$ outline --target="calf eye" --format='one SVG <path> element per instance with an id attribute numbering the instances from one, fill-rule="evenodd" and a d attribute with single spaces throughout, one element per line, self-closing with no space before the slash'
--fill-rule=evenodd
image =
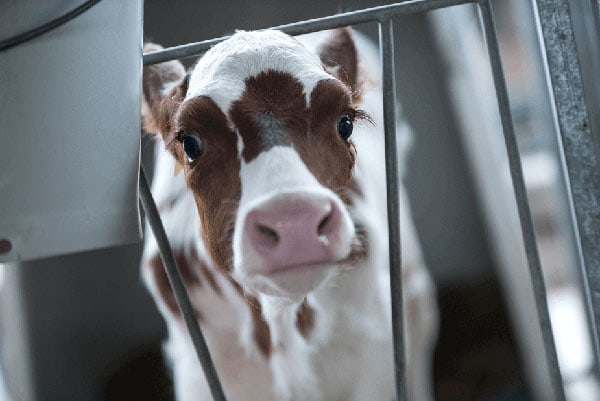
<path id="1" fill-rule="evenodd" d="M 189 162 L 194 161 L 202 153 L 204 145 L 201 139 L 197 135 L 193 134 L 184 134 L 181 140 L 182 145 L 184 152 L 185 152 Z"/>
<path id="2" fill-rule="evenodd" d="M 344 114 L 340 119 L 338 123 L 338 132 L 342 138 L 346 141 L 348 140 L 352 133 L 353 129 L 353 124 L 352 119 L 349 114 Z"/>

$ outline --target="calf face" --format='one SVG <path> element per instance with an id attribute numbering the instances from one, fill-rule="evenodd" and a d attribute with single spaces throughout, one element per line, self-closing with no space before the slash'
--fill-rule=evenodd
<path id="1" fill-rule="evenodd" d="M 201 222 L 203 240 L 216 266 L 233 277 L 245 288 L 290 299 L 300 299 L 353 257 L 357 239 L 349 208 L 355 154 L 351 136 L 355 120 L 364 116 L 353 104 L 353 91 L 356 84 L 356 54 L 349 30 L 337 30 L 323 47 L 321 57 L 310 52 L 293 38 L 277 31 L 241 32 L 214 47 L 201 58 L 188 77 L 177 61 L 144 68 L 144 122 L 148 131 L 159 131 L 166 146 L 183 170 L 186 182 L 194 196 Z"/>

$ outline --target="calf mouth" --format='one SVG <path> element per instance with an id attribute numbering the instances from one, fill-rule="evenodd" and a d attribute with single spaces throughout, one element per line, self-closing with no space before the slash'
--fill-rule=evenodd
<path id="1" fill-rule="evenodd" d="M 304 296 L 318 287 L 325 282 L 327 278 L 334 275 L 345 267 L 353 267 L 366 259 L 367 255 L 367 237 L 363 226 L 357 225 L 357 229 L 356 234 L 352 241 L 351 248 L 347 256 L 339 260 L 327 261 L 317 261 L 313 263 L 307 263 L 291 265 L 284 265 L 275 268 L 266 273 L 256 273 L 247 277 L 248 284 L 256 290 L 267 295 L 275 296 L 285 298 L 292 300 L 301 300 Z"/>
<path id="2" fill-rule="evenodd" d="M 332 274 L 336 264 L 331 262 L 322 262 L 318 263 L 286 266 L 276 269 L 267 274 L 257 275 L 256 279 L 267 284 L 266 293 L 273 291 L 272 295 L 276 295 L 293 298 L 296 297 L 302 297 L 316 288 L 326 279 L 328 275 Z"/>

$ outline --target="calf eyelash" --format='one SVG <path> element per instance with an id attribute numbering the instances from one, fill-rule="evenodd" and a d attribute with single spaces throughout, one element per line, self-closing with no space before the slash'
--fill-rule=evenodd
<path id="1" fill-rule="evenodd" d="M 370 124 L 374 124 L 373 118 L 365 111 L 361 109 L 352 109 L 350 113 L 349 113 L 352 117 L 354 122 L 358 121 L 362 121 L 366 122 Z"/>

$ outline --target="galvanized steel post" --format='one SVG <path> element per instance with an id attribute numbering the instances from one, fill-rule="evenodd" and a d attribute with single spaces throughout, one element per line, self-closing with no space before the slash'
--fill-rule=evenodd
<path id="1" fill-rule="evenodd" d="M 536 0 L 542 39 L 545 47 L 548 70 L 559 133 L 563 149 L 564 165 L 570 185 L 570 194 L 573 213 L 573 222 L 579 245 L 578 253 L 580 266 L 585 288 L 584 288 L 595 353 L 596 369 L 600 364 L 600 156 L 595 151 L 593 134 L 599 135 L 600 127 L 591 127 L 584 91 L 582 75 L 575 41 L 569 4 L 569 0 Z M 598 4 L 593 9 L 598 10 Z"/>

